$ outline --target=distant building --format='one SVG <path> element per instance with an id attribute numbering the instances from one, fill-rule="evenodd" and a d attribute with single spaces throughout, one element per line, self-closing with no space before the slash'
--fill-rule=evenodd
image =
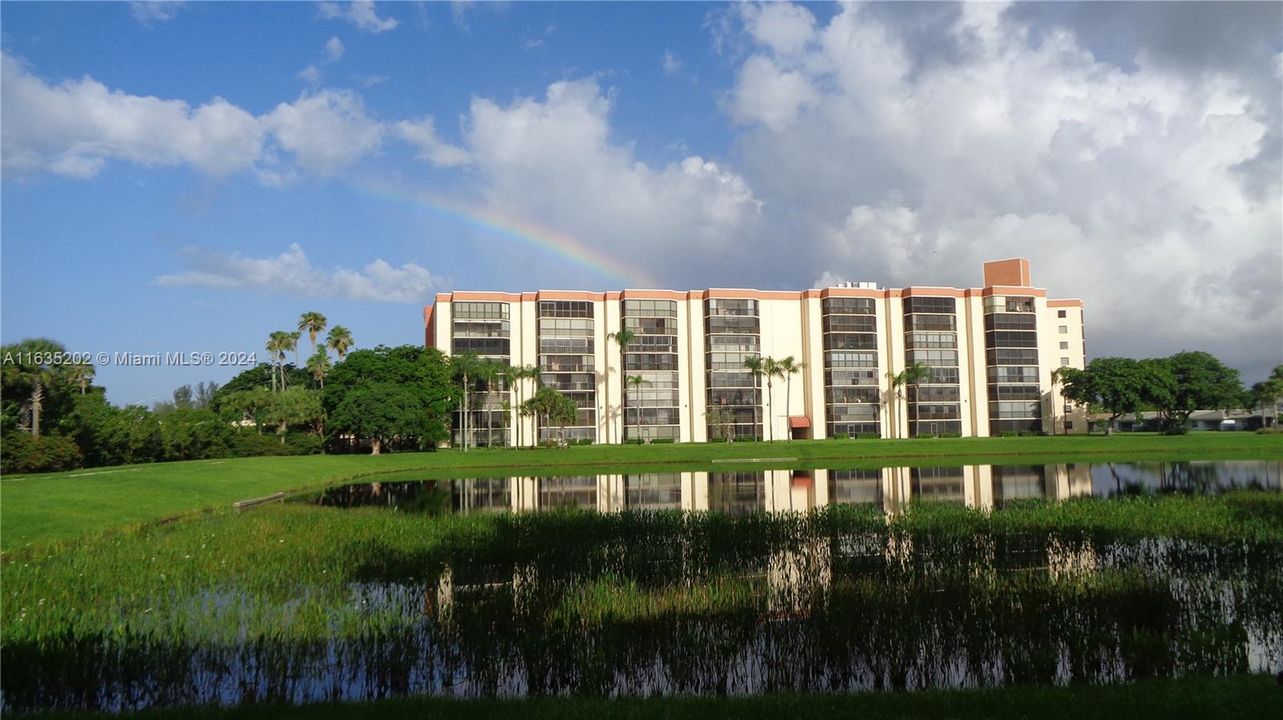
<path id="1" fill-rule="evenodd" d="M 468 352 L 516 366 L 534 365 L 541 370 L 541 383 L 567 394 L 579 408 L 576 421 L 565 428 L 566 439 L 615 444 L 625 440 L 699 442 L 720 438 L 921 437 L 943 435 L 985 436 L 1012 433 L 1085 432 L 1086 416 L 1065 403 L 1053 385 L 1053 372 L 1060 367 L 1085 367 L 1083 307 L 1079 299 L 1048 300 L 1046 291 L 1032 286 L 1028 259 L 986 261 L 982 288 L 921 287 L 885 290 L 870 282 L 801 291 L 761 291 L 749 289 L 495 292 L 443 292 L 424 312 L 426 344 L 452 355 Z M 473 395 L 471 424 L 479 445 L 533 444 L 554 431 L 515 411 L 535 391 L 534 380 L 523 380 L 515 390 L 500 385 Z M 804 367 L 795 375 L 772 378 L 769 399 L 766 380 L 746 370 L 745 360 L 758 355 L 779 359 L 790 356 Z M 890 378 L 916 362 L 930 366 L 929 378 L 895 389 Z M 624 328 L 636 335 L 622 350 L 614 335 Z"/>

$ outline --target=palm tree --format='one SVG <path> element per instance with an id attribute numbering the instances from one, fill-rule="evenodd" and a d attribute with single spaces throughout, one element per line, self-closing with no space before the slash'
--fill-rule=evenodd
<path id="1" fill-rule="evenodd" d="M 620 369 L 622 374 L 624 367 L 624 355 L 628 346 L 636 337 L 635 331 L 622 327 L 619 331 L 607 334 L 607 340 L 613 340 L 617 343 L 620 354 Z M 604 371 L 605 378 L 607 435 L 606 442 L 610 444 L 610 428 L 612 424 L 610 420 L 609 389 L 609 374 L 610 370 L 609 356 L 607 355 L 606 367 Z"/>
<path id="2" fill-rule="evenodd" d="M 67 373 L 69 381 L 77 385 L 82 395 L 86 394 L 87 388 L 91 383 L 95 375 L 95 368 L 91 363 L 85 362 L 80 362 L 71 364 L 67 366 Z"/>
<path id="3" fill-rule="evenodd" d="M 1052 423 L 1052 435 L 1056 435 L 1056 416 L 1055 387 L 1061 385 L 1068 370 L 1073 370 L 1073 367 L 1065 366 L 1055 368 L 1051 373 L 1052 395 L 1051 421 Z M 1065 399 L 1063 395 L 1065 389 L 1062 385 L 1061 392 L 1061 400 Z M 1067 434 L 1067 428 L 1064 434 Z"/>
<path id="4" fill-rule="evenodd" d="M 316 347 L 314 353 L 307 362 L 307 367 L 319 384 L 320 388 L 324 389 L 324 380 L 327 373 L 331 369 L 332 365 L 325 347 Z"/>
<path id="5" fill-rule="evenodd" d="M 285 358 L 285 353 L 289 350 L 292 336 L 288 331 L 275 331 L 270 334 L 265 347 L 272 359 L 274 370 L 272 377 L 272 388 L 275 393 L 278 389 L 278 375 L 279 377 L 279 389 L 283 389 L 285 383 L 283 369 L 283 362 Z"/>
<path id="6" fill-rule="evenodd" d="M 641 386 L 649 383 L 642 375 L 629 375 L 624 378 L 626 387 L 630 387 L 634 390 L 640 390 Z M 638 402 L 636 422 L 637 428 L 637 434 L 640 435 L 640 416 L 642 403 Z"/>
<path id="7" fill-rule="evenodd" d="M 528 364 L 509 368 L 508 375 L 513 384 L 512 389 L 516 395 L 516 406 L 519 416 L 526 414 L 523 410 L 523 389 L 524 381 L 528 379 L 538 380 L 540 376 L 540 371 L 538 367 Z M 523 447 L 522 425 L 518 416 L 516 446 Z"/>
<path id="8" fill-rule="evenodd" d="M 301 337 L 301 332 L 296 331 L 288 333 L 289 337 L 289 344 L 288 349 L 294 352 L 295 356 L 295 367 L 299 366 L 298 342 Z"/>
<path id="9" fill-rule="evenodd" d="M 313 311 L 303 312 L 300 318 L 297 328 L 300 332 L 307 332 L 315 353 L 317 346 L 317 337 L 320 332 L 324 331 L 327 325 L 327 319 L 323 314 Z"/>
<path id="10" fill-rule="evenodd" d="M 502 376 L 507 365 L 497 360 L 487 358 L 478 363 L 474 378 L 483 382 L 485 389 L 485 410 L 488 418 L 493 409 L 493 387 L 496 381 Z M 487 419 L 486 430 L 486 447 L 491 446 L 493 442 L 493 429 Z"/>
<path id="11" fill-rule="evenodd" d="M 888 377 L 891 381 L 892 393 L 889 400 L 904 398 L 899 388 L 916 384 L 931 376 L 931 368 L 924 363 L 917 362 L 897 374 L 888 373 Z M 891 418 L 898 418 L 898 409 L 893 409 Z M 892 437 L 898 436 L 898 431 Z"/>
<path id="12" fill-rule="evenodd" d="M 455 377 L 461 383 L 460 406 L 460 444 L 465 453 L 468 449 L 468 422 L 469 398 L 471 385 L 480 369 L 480 361 L 477 355 L 473 353 L 461 353 L 450 358 L 450 367 Z"/>
<path id="13" fill-rule="evenodd" d="M 805 368 L 803 363 L 795 361 L 791 355 L 778 361 L 776 365 L 777 374 L 778 374 L 786 379 L 786 420 L 791 423 L 791 412 L 790 408 L 791 398 L 791 376 L 800 372 Z M 788 434 L 787 439 L 791 440 L 791 424 L 788 428 Z"/>
<path id="14" fill-rule="evenodd" d="M 31 389 L 28 402 L 31 414 L 31 435 L 36 438 L 40 437 L 40 422 L 47 388 L 64 377 L 62 366 L 53 364 L 54 358 L 61 353 L 65 353 L 65 348 L 59 343 L 43 338 L 25 340 L 15 346 L 7 346 L 6 350 L 20 357 L 26 356 L 26 362 L 5 363 L 6 372 L 15 372 L 25 385 L 29 385 Z"/>
<path id="15" fill-rule="evenodd" d="M 350 332 L 347 328 L 340 325 L 331 328 L 327 336 L 326 343 L 326 347 L 335 352 L 340 362 L 342 361 L 349 350 L 354 346 L 354 342 Z"/>
<path id="16" fill-rule="evenodd" d="M 775 371 L 775 361 L 771 358 L 758 355 L 754 355 L 745 359 L 744 363 L 744 367 L 750 371 L 759 381 L 763 377 L 767 377 L 768 394 L 766 400 L 766 405 L 769 406 L 770 379 Z M 766 411 L 766 419 L 767 439 L 770 440 L 770 428 L 769 407 Z"/>

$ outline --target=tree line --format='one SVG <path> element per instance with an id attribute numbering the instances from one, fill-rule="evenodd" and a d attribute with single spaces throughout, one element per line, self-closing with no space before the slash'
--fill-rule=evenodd
<path id="1" fill-rule="evenodd" d="M 1283 365 L 1276 366 L 1267 379 L 1245 389 L 1237 370 L 1228 367 L 1210 353 L 1199 351 L 1184 351 L 1168 357 L 1143 359 L 1119 357 L 1095 358 L 1084 369 L 1062 368 L 1055 371 L 1053 379 L 1060 385 L 1059 393 L 1065 399 L 1088 407 L 1090 411 L 1109 413 L 1108 427 L 1112 427 L 1120 417 L 1146 411 L 1158 412 L 1164 432 L 1181 433 L 1187 429 L 1190 415 L 1197 410 L 1257 409 L 1263 413 L 1283 395 Z"/>

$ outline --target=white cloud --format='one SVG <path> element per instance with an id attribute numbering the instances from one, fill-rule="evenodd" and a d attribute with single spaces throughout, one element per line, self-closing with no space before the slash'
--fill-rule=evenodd
<path id="1" fill-rule="evenodd" d="M 674 53 L 670 50 L 666 50 L 663 54 L 661 61 L 662 68 L 665 74 L 670 75 L 675 75 L 683 69 L 684 65 L 683 61 Z"/>
<path id="2" fill-rule="evenodd" d="M 187 248 L 181 255 L 188 270 L 182 273 L 162 275 L 155 279 L 158 284 L 166 286 L 192 286 L 249 290 L 309 297 L 332 297 L 383 302 L 414 303 L 425 301 L 432 292 L 443 287 L 442 280 L 414 262 L 395 267 L 379 258 L 359 270 L 339 268 L 332 271 L 326 271 L 313 266 L 298 243 L 292 243 L 287 251 L 275 257 L 259 258 L 246 257 L 238 253 L 220 254 L 199 248 Z"/>
<path id="3" fill-rule="evenodd" d="M 136 20 L 144 25 L 149 26 L 154 23 L 172 20 L 185 3 L 180 0 L 146 0 L 129 3 L 131 13 Z"/>
<path id="4" fill-rule="evenodd" d="M 543 100 L 523 98 L 505 106 L 486 99 L 473 99 L 464 140 L 491 207 L 560 229 L 597 249 L 656 275 L 661 269 L 676 281 L 697 275 L 703 261 L 706 267 L 730 251 L 752 252 L 746 230 L 756 222 L 761 206 L 742 177 L 696 155 L 658 169 L 637 160 L 631 147 L 610 142 L 610 100 L 592 79 L 550 84 Z M 684 258 L 680 268 L 672 266 L 674 257 Z"/>
<path id="5" fill-rule="evenodd" d="M 344 56 L 345 52 L 345 44 L 336 36 L 330 38 L 325 45 L 326 55 L 328 62 L 336 62 Z"/>
<path id="6" fill-rule="evenodd" d="M 759 5 L 746 4 L 741 6 L 745 28 L 755 41 L 769 48 L 777 55 L 790 55 L 804 50 L 808 44 L 814 41 L 815 18 L 806 8 L 788 3 L 773 2 Z"/>
<path id="7" fill-rule="evenodd" d="M 261 152 L 264 130 L 256 117 L 218 97 L 194 109 L 183 101 L 123 94 L 87 77 L 51 86 L 29 72 L 19 60 L 3 54 L 0 87 L 3 122 L 3 168 L 19 174 L 47 171 L 80 178 L 93 177 L 111 159 L 156 166 L 189 164 L 211 175 L 224 175 L 250 167 Z"/>
<path id="8" fill-rule="evenodd" d="M 314 64 L 310 64 L 297 74 L 297 77 L 313 87 L 318 86 L 323 79 L 323 75 L 320 69 Z"/>
<path id="9" fill-rule="evenodd" d="M 264 123 L 271 131 L 278 145 L 293 154 L 296 161 L 303 169 L 325 175 L 332 174 L 352 165 L 364 156 L 376 151 L 380 145 L 384 130 L 383 126 L 365 114 L 362 99 L 354 93 L 329 89 L 314 93 L 305 93 L 294 103 L 283 103 L 264 118 Z"/>
<path id="10" fill-rule="evenodd" d="M 784 131 L 802 109 L 816 103 L 819 97 L 808 78 L 800 72 L 780 69 L 770 58 L 754 54 L 741 68 L 737 85 L 732 99 L 731 112 L 735 119 L 742 123 L 760 122 L 776 133 Z"/>
<path id="11" fill-rule="evenodd" d="M 382 18 L 377 15 L 373 0 L 354 0 L 350 2 L 339 3 L 335 2 L 323 2 L 319 4 L 319 14 L 326 19 L 342 19 L 349 22 L 359 30 L 369 33 L 380 33 L 391 30 L 397 27 L 399 23 L 395 18 Z"/>
<path id="12" fill-rule="evenodd" d="M 726 106 L 732 118 L 749 126 L 737 143 L 743 173 L 769 207 L 789 207 L 788 225 L 800 236 L 791 271 L 801 277 L 853 277 L 886 283 L 975 285 L 983 259 L 1018 255 L 1032 258 L 1035 281 L 1055 294 L 1085 297 L 1092 353 L 1165 354 L 1187 347 L 1202 347 L 1243 363 L 1262 363 L 1283 344 L 1283 294 L 1278 291 L 1283 263 L 1283 204 L 1278 177 L 1252 188 L 1239 169 L 1269 151 L 1270 98 L 1254 98 L 1241 78 L 1223 72 L 1183 73 L 1147 62 L 1143 55 L 1128 72 L 1098 59 L 1064 31 L 1048 30 L 1037 37 L 998 6 L 963 4 L 951 28 L 958 52 L 923 64 L 906 28 L 889 23 L 886 8 L 844 7 L 822 28 L 807 22 L 805 10 L 777 4 L 743 11 L 745 35 L 759 49 L 743 61 Z"/>
<path id="13" fill-rule="evenodd" d="M 396 124 L 397 135 L 418 149 L 418 158 L 438 166 L 449 167 L 464 165 L 470 162 L 469 153 L 464 149 L 442 141 L 437 135 L 433 119 L 429 116 L 417 121 L 402 121 Z"/>

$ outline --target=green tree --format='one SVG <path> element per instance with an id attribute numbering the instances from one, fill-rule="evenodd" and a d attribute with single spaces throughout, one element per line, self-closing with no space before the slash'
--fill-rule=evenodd
<path id="1" fill-rule="evenodd" d="M 798 362 L 790 355 L 778 361 L 776 368 L 778 374 L 786 379 L 786 427 L 788 431 L 787 439 L 791 440 L 792 433 L 791 422 L 791 380 L 792 376 L 801 372 L 805 367 L 804 363 Z"/>
<path id="2" fill-rule="evenodd" d="M 729 409 L 718 407 L 712 407 L 705 411 L 706 422 L 710 428 L 715 428 L 717 436 L 724 441 L 729 439 L 730 432 L 729 427 L 733 419 L 733 415 Z"/>
<path id="3" fill-rule="evenodd" d="M 521 411 L 524 401 L 524 390 L 525 380 L 535 380 L 537 383 L 541 375 L 538 367 L 531 365 L 510 368 L 509 377 L 512 382 L 512 389 L 515 394 L 515 407 L 520 415 L 526 415 Z M 518 418 L 516 447 L 523 447 L 522 424 Z"/>
<path id="4" fill-rule="evenodd" d="M 629 375 L 624 378 L 625 387 L 630 390 L 635 391 L 639 391 L 643 385 L 648 384 L 648 382 L 642 375 Z M 640 437 L 641 411 L 644 404 L 638 401 L 637 406 L 634 410 L 634 420 L 636 428 L 636 436 Z"/>
<path id="5" fill-rule="evenodd" d="M 625 355 L 628 347 L 636 337 L 635 331 L 627 328 L 621 328 L 620 331 L 607 334 L 607 340 L 614 340 L 619 350 L 620 358 L 619 366 L 622 374 L 625 370 Z M 607 356 L 606 366 L 603 373 L 605 382 L 606 438 L 607 444 L 611 442 L 611 430 L 612 424 L 609 400 L 610 396 L 609 380 L 610 370 L 609 356 Z M 626 408 L 621 408 L 621 412 L 626 412 Z"/>
<path id="6" fill-rule="evenodd" d="M 350 433 L 361 438 L 368 438 L 371 443 L 371 454 L 378 455 L 389 441 L 424 437 L 428 432 L 424 419 L 427 415 L 422 396 L 413 388 L 386 383 L 360 385 L 345 393 L 328 418 L 331 431 Z"/>
<path id="7" fill-rule="evenodd" d="M 468 449 L 470 436 L 469 431 L 470 399 L 476 379 L 483 370 L 481 366 L 482 360 L 475 353 L 461 353 L 450 357 L 449 364 L 450 369 L 456 381 L 459 385 L 458 401 L 460 438 L 460 446 L 465 453 Z"/>
<path id="8" fill-rule="evenodd" d="M 559 440 L 564 444 L 564 429 L 565 425 L 575 420 L 577 412 L 574 402 L 553 388 L 547 387 L 540 387 L 532 398 L 523 405 L 523 412 L 542 418 L 541 428 L 549 428 L 555 425 L 559 428 Z M 548 434 L 548 445 L 552 444 L 551 432 Z"/>
<path id="9" fill-rule="evenodd" d="M 307 362 L 307 368 L 318 385 L 323 391 L 325 378 L 332 366 L 328 353 L 324 347 L 317 347 Z"/>
<path id="10" fill-rule="evenodd" d="M 1272 369 L 1270 377 L 1263 381 L 1253 384 L 1247 401 L 1254 408 L 1260 411 L 1263 425 L 1268 425 L 1267 417 L 1270 410 L 1276 406 L 1280 398 L 1283 398 L 1283 365 L 1279 365 Z"/>
<path id="11" fill-rule="evenodd" d="M 1185 351 L 1173 355 L 1163 361 L 1171 375 L 1173 382 L 1169 384 L 1164 383 L 1163 391 L 1154 393 L 1152 401 L 1167 422 L 1167 426 L 1182 429 L 1187 426 L 1190 414 L 1197 409 L 1213 409 L 1228 410 L 1238 403 L 1244 393 L 1238 371 L 1228 367 L 1209 353 L 1198 351 Z"/>
<path id="12" fill-rule="evenodd" d="M 893 420 L 892 437 L 897 439 L 900 435 L 898 424 L 898 407 L 899 401 L 904 400 L 903 388 L 917 384 L 931 377 L 932 373 L 930 366 L 920 362 L 916 362 L 897 373 L 888 372 L 891 388 L 888 398 L 890 409 L 890 419 Z"/>
<path id="13" fill-rule="evenodd" d="M 758 355 L 754 355 L 744 359 L 744 367 L 752 373 L 756 382 L 760 385 L 761 378 L 766 377 L 768 384 L 768 390 L 765 404 L 769 406 L 769 379 L 774 369 L 773 361 L 768 365 L 768 358 Z M 766 419 L 767 431 L 769 434 L 769 410 L 766 411 Z"/>
<path id="14" fill-rule="evenodd" d="M 95 376 L 96 372 L 94 365 L 88 362 L 80 362 L 67 365 L 66 370 L 68 380 L 79 388 L 80 394 L 84 395 Z"/>
<path id="15" fill-rule="evenodd" d="M 41 436 L 42 422 L 54 425 L 62 413 L 71 408 L 67 366 L 58 362 L 65 349 L 60 343 L 44 338 L 33 338 L 0 348 L 0 359 L 3 363 L 3 392 L 6 407 L 5 415 L 13 418 L 17 424 L 23 424 L 36 439 Z"/>
<path id="16" fill-rule="evenodd" d="M 323 394 L 323 406 L 327 414 L 326 429 L 332 439 L 337 440 L 346 435 L 379 440 L 380 449 L 394 439 L 398 445 L 409 445 L 429 449 L 448 437 L 450 412 L 456 393 L 451 382 L 449 361 L 438 349 L 411 345 L 395 347 L 379 346 L 373 349 L 353 351 L 330 371 Z M 357 421 L 352 409 L 365 406 L 376 397 L 395 398 L 396 406 L 390 412 L 378 414 L 380 426 Z M 411 409 L 418 414 L 416 424 L 409 424 L 400 414 Z M 348 396 L 362 389 L 358 399 L 344 405 Z M 370 427 L 383 427 L 377 433 L 371 432 Z M 345 407 L 344 413 L 335 416 L 340 407 Z"/>
<path id="17" fill-rule="evenodd" d="M 324 331 L 327 325 L 327 319 L 323 314 L 313 311 L 303 312 L 296 328 L 300 332 L 306 332 L 309 338 L 314 354 L 317 349 L 317 337 L 320 332 Z"/>
<path id="18" fill-rule="evenodd" d="M 228 423 L 209 409 L 179 408 L 165 415 L 159 422 L 165 460 L 191 460 L 226 457 L 230 455 L 234 432 Z"/>
<path id="19" fill-rule="evenodd" d="M 256 432 L 261 433 L 263 424 L 267 421 L 267 415 L 273 403 L 274 393 L 262 386 L 241 390 L 236 390 L 222 395 L 217 408 L 226 421 L 237 422 L 248 420 L 253 421 Z"/>
<path id="20" fill-rule="evenodd" d="M 326 347 L 335 352 L 341 363 L 354 345 L 354 341 L 349 330 L 343 326 L 337 325 L 331 328 L 327 336 Z"/>
<path id="21" fill-rule="evenodd" d="M 1138 412 L 1145 400 L 1147 394 L 1154 390 L 1151 386 L 1162 369 L 1145 365 L 1134 359 L 1118 357 L 1095 358 L 1082 370 L 1066 368 L 1061 370 L 1062 396 L 1076 403 L 1090 406 L 1110 413 L 1106 433 L 1110 432 L 1115 422 L 1120 416 Z"/>
<path id="22" fill-rule="evenodd" d="M 322 405 L 320 392 L 302 387 L 292 387 L 275 394 L 265 412 L 267 421 L 277 426 L 277 433 L 283 445 L 285 441 L 285 436 L 290 425 L 306 427 L 310 431 L 319 431 L 325 415 Z"/>
<path id="23" fill-rule="evenodd" d="M 296 339 L 292 333 L 285 331 L 273 331 L 270 335 L 265 347 L 271 358 L 276 371 L 272 379 L 272 388 L 274 392 L 285 387 L 284 364 L 286 353 L 296 345 Z"/>

